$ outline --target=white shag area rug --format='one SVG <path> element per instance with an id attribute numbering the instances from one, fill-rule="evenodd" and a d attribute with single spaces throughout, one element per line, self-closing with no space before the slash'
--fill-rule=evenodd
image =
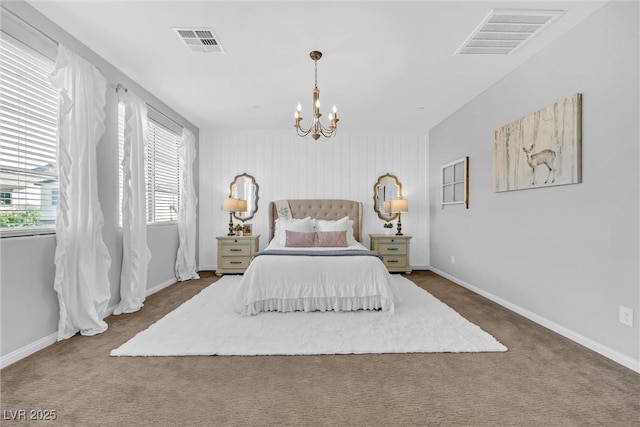
<path id="1" fill-rule="evenodd" d="M 392 275 L 391 284 L 395 299 L 395 312 L 362 311 L 354 312 L 320 312 L 262 313 L 244 318 L 233 311 L 232 300 L 241 276 L 226 276 L 217 281 L 115 350 L 111 350 L 111 356 L 241 355 L 293 355 L 440 352 L 505 352 L 507 348 L 490 335 L 464 318 L 455 311 L 401 275 Z"/>

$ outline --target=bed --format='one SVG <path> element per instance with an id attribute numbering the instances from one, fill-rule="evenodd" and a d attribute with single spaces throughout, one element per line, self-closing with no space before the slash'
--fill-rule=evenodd
<path id="1" fill-rule="evenodd" d="M 389 285 L 390 275 L 379 256 L 362 245 L 362 203 L 348 200 L 324 199 L 286 200 L 290 219 L 279 217 L 278 210 L 283 211 L 282 201 L 269 203 L 269 245 L 262 251 L 258 252 L 243 275 L 234 299 L 234 310 L 240 314 L 247 316 L 269 311 L 287 312 L 296 311 L 343 311 L 370 310 L 393 311 L 393 296 Z"/>

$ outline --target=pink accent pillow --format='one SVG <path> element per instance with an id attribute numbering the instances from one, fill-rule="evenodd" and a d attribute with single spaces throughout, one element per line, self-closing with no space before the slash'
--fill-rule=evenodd
<path id="1" fill-rule="evenodd" d="M 326 231 L 338 231 L 347 230 L 347 242 L 350 244 L 356 244 L 356 242 L 353 231 L 353 220 L 350 220 L 348 216 L 346 216 L 338 220 L 315 220 L 315 232 Z"/>
<path id="2" fill-rule="evenodd" d="M 314 247 L 316 232 L 302 232 L 286 230 L 286 238 L 285 247 Z"/>
<path id="3" fill-rule="evenodd" d="M 346 235 L 346 229 L 341 231 L 334 231 L 316 232 L 315 241 L 315 246 L 320 247 L 347 247 L 348 245 Z"/>

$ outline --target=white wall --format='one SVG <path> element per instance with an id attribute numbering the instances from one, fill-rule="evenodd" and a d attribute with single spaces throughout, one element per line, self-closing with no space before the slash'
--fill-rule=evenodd
<path id="1" fill-rule="evenodd" d="M 608 356 L 637 369 L 640 356 L 639 327 L 639 115 L 639 38 L 637 2 L 611 2 L 592 16 L 430 131 L 431 197 L 431 264 L 438 270 L 518 309 Z M 494 193 L 492 182 L 492 146 L 494 129 L 575 93 L 583 93 L 583 182 L 579 184 L 501 193 Z M 455 206 L 442 209 L 438 206 L 440 165 L 463 155 L 470 155 L 470 210 Z M 636 319 L 633 329 L 618 323 L 618 312 L 621 305 L 634 309 Z M 450 264 L 450 255 L 455 255 L 455 265 Z"/>
<path id="2" fill-rule="evenodd" d="M 0 279 L 1 287 L 1 345 L 0 354 L 4 364 L 51 342 L 53 334 L 57 331 L 58 315 L 58 303 L 56 294 L 53 289 L 55 240 L 55 235 L 2 238 L 0 244 L 2 266 Z M 98 67 L 107 81 L 105 133 L 97 147 L 98 165 L 98 193 L 104 216 L 103 238 L 112 259 L 109 275 L 111 290 L 111 307 L 119 302 L 119 286 L 122 257 L 122 233 L 118 223 L 118 149 L 116 84 L 121 83 L 148 103 L 178 123 L 194 132 L 198 142 L 198 129 L 88 48 L 38 12 L 25 2 L 4 2 L 3 6 L 45 34 L 73 50 Z M 178 246 L 177 225 L 153 226 L 148 229 L 148 243 L 152 253 L 146 289 L 152 289 L 175 280 L 174 265 Z M 194 174 L 197 188 L 198 170 Z"/>
<path id="3" fill-rule="evenodd" d="M 328 198 L 358 200 L 364 204 L 363 226 L 364 246 L 369 246 L 368 233 L 383 233 L 382 222 L 373 209 L 373 186 L 379 176 L 388 173 L 396 175 L 401 183 L 404 198 L 409 199 L 409 212 L 402 215 L 403 233 L 413 235 L 411 243 L 411 265 L 415 268 L 426 268 L 429 264 L 428 204 L 428 153 L 426 135 L 398 133 L 358 133 L 340 132 L 337 137 L 324 141 L 298 138 L 293 129 L 285 131 L 259 131 L 217 132 L 201 128 L 200 160 L 200 269 L 215 269 L 217 261 L 217 247 L 215 238 L 228 232 L 228 214 L 220 211 L 221 200 L 229 195 L 229 185 L 235 176 L 245 172 L 255 177 L 259 187 L 258 211 L 252 221 L 254 234 L 261 234 L 260 245 L 262 249 L 268 244 L 268 202 L 281 199 Z"/>

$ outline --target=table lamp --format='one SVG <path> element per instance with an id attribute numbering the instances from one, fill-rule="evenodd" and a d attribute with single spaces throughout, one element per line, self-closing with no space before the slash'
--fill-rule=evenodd
<path id="1" fill-rule="evenodd" d="M 403 236 L 401 222 L 401 212 L 408 212 L 408 200 L 404 199 L 396 199 L 389 202 L 390 205 L 388 210 L 392 213 L 398 213 L 397 231 L 396 235 Z"/>
<path id="2" fill-rule="evenodd" d="M 235 234 L 233 228 L 233 213 L 238 212 L 247 211 L 247 204 L 246 200 L 237 199 L 233 198 L 224 198 L 221 207 L 222 211 L 229 212 L 230 217 L 229 224 L 229 231 L 228 236 L 234 236 Z"/>

